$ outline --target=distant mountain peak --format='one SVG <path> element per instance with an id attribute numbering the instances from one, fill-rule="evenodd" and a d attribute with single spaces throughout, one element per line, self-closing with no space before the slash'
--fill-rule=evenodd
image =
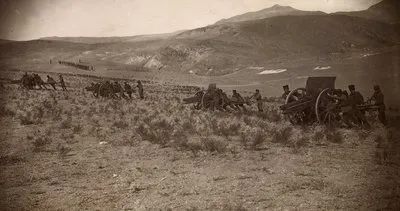
<path id="1" fill-rule="evenodd" d="M 274 9 L 287 8 L 293 8 L 289 6 L 283 6 L 279 4 L 276 4 L 271 7 L 270 8 L 270 9 Z"/>
<path id="2" fill-rule="evenodd" d="M 301 16 L 302 15 L 320 15 L 324 14 L 323 12 L 315 11 L 306 11 L 298 10 L 292 7 L 288 6 L 284 6 L 277 4 L 276 4 L 271 7 L 266 8 L 258 11 L 250 12 L 232 17 L 227 19 L 223 19 L 223 20 L 217 22 L 217 24 L 224 23 L 229 23 L 247 21 L 256 20 L 274 17 L 280 16 L 295 15 Z"/>

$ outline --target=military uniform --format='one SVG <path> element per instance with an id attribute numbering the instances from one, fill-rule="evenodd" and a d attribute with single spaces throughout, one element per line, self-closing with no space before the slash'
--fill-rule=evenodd
<path id="1" fill-rule="evenodd" d="M 262 97 L 258 89 L 257 89 L 255 93 L 252 97 L 257 101 L 257 107 L 259 112 L 263 112 L 263 106 Z"/>
<path id="2" fill-rule="evenodd" d="M 125 92 L 128 94 L 129 98 L 132 98 L 132 94 L 133 92 L 131 86 L 126 82 L 125 81 L 124 86 Z"/>
<path id="3" fill-rule="evenodd" d="M 349 85 L 348 87 L 350 91 L 350 95 L 349 96 L 353 98 L 355 102 L 356 105 L 360 105 L 364 104 L 364 99 L 361 93 L 357 91 L 355 91 L 355 85 Z"/>
<path id="4" fill-rule="evenodd" d="M 139 79 L 137 87 L 139 92 L 139 95 L 141 99 L 144 99 L 144 93 L 143 86 L 140 80 Z"/>
<path id="5" fill-rule="evenodd" d="M 380 89 L 381 88 L 378 85 L 374 86 L 374 93 L 372 97 L 371 98 L 375 103 L 373 104 L 379 107 L 378 112 L 378 118 L 381 122 L 382 124 L 387 125 L 387 123 L 385 111 L 386 108 L 384 102 L 384 96 Z"/>
<path id="6" fill-rule="evenodd" d="M 57 90 L 55 85 L 56 83 L 56 82 L 53 78 L 48 75 L 47 76 L 47 83 L 51 85 L 55 91 L 56 90 Z"/>
<path id="7" fill-rule="evenodd" d="M 237 110 L 240 110 L 240 107 L 244 108 L 242 109 L 246 111 L 246 109 L 243 104 L 244 103 L 244 99 L 243 98 L 240 94 L 235 91 L 237 90 L 233 90 L 232 101 L 236 102 L 235 106 Z"/>
<path id="8" fill-rule="evenodd" d="M 63 78 L 62 75 L 59 75 L 60 84 L 63 90 L 63 91 L 67 91 L 67 89 Z"/>
<path id="9" fill-rule="evenodd" d="M 370 127 L 370 125 L 366 119 L 365 116 L 365 114 L 359 110 L 357 106 L 360 105 L 364 104 L 364 99 L 362 95 L 359 92 L 355 91 L 355 85 L 349 85 L 348 87 L 350 92 L 349 97 L 348 97 L 350 101 L 351 102 L 354 121 L 358 124 L 363 124 L 368 127 Z"/>
<path id="10" fill-rule="evenodd" d="M 285 101 L 287 97 L 290 92 L 289 87 L 288 85 L 284 85 L 283 87 L 284 93 L 283 92 L 282 97 Z"/>

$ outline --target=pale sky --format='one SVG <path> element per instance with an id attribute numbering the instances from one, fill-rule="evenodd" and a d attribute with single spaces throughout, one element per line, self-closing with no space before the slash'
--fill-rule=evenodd
<path id="1" fill-rule="evenodd" d="M 219 20 L 252 11 L 260 10 L 278 4 L 302 10 L 317 10 L 329 13 L 339 11 L 353 11 L 366 9 L 381 0 L 0 0 L 0 39 L 27 40 L 50 36 L 128 36 L 144 34 L 166 33 L 184 29 L 191 29 L 212 24 Z"/>

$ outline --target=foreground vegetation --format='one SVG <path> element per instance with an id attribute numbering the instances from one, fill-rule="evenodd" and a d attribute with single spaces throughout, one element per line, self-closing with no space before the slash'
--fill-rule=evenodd
<path id="1" fill-rule="evenodd" d="M 17 86 L 7 85 L 3 90 L 0 110 L 2 127 L 0 144 L 1 166 L 2 170 L 0 174 L 1 197 L 8 200 L 2 202 L 1 206 L 5 211 L 23 207 L 28 210 L 59 209 L 139 210 L 143 209 L 214 210 L 298 209 L 303 210 L 360 209 L 364 210 L 394 208 L 400 196 L 400 187 L 396 179 L 399 175 L 398 137 L 395 128 L 384 128 L 375 120 L 372 130 L 327 128 L 320 126 L 294 127 L 283 118 L 278 110 L 279 102 L 266 103 L 263 114 L 254 111 L 233 113 L 197 111 L 181 103 L 182 94 L 176 93 L 155 86 L 146 95 L 146 99 L 118 100 L 96 98 L 82 89 L 87 79 L 80 79 L 69 92 L 37 90 L 30 91 L 18 90 Z"/>

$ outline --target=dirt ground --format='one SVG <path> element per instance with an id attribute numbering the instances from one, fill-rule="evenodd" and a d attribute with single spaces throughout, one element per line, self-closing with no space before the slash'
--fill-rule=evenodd
<path id="1" fill-rule="evenodd" d="M 84 86 L 90 84 L 90 79 L 65 77 L 70 86 L 68 92 L 45 90 L 20 90 L 17 85 L 7 85 L 1 90 L 0 179 L 0 210 L 7 210 L 400 210 L 400 161 L 398 128 L 384 128 L 376 119 L 372 120 L 374 128 L 369 131 L 361 129 L 335 129 L 331 131 L 319 126 L 294 127 L 280 116 L 277 107 L 279 103 L 265 103 L 265 115 L 258 115 L 254 112 L 243 113 L 231 113 L 194 111 L 187 105 L 180 104 L 180 96 L 172 93 L 146 92 L 146 100 L 139 100 L 135 94 L 133 100 L 118 100 L 95 98 L 89 93 L 82 90 Z M 388 159 L 382 160 L 384 151 L 388 153 Z M 382 142 L 381 148 L 377 148 L 377 142 Z"/>

